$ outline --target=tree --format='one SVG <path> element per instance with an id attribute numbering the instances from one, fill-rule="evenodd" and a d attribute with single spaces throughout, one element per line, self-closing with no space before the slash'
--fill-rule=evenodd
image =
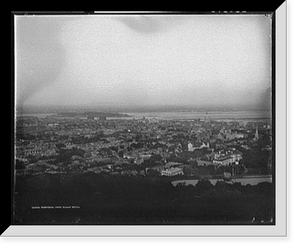
<path id="1" fill-rule="evenodd" d="M 108 148 L 112 151 L 118 152 L 116 151 L 118 151 L 118 147 L 114 146 L 112 146 Z"/>
<path id="2" fill-rule="evenodd" d="M 30 156 L 29 154 L 27 158 L 29 161 L 29 163 L 36 163 L 37 161 L 37 157 L 35 157 L 35 156 L 30 154 Z"/>
<path id="3" fill-rule="evenodd" d="M 199 166 L 198 169 L 200 175 L 206 175 L 207 174 L 206 167 L 202 166 Z"/>
<path id="4" fill-rule="evenodd" d="M 151 156 L 150 159 L 151 160 L 155 162 L 158 162 L 162 160 L 163 159 L 162 156 L 158 154 L 155 154 Z"/>
<path id="5" fill-rule="evenodd" d="M 189 163 L 190 166 L 194 167 L 198 167 L 198 164 L 196 160 L 190 160 Z"/>
<path id="6" fill-rule="evenodd" d="M 152 169 L 148 169 L 147 171 L 147 175 L 152 176 L 158 176 L 161 174 L 156 170 Z"/>
<path id="7" fill-rule="evenodd" d="M 24 162 L 21 161 L 17 159 L 15 165 L 16 170 L 23 169 L 25 169 L 25 165 Z"/>
<path id="8" fill-rule="evenodd" d="M 259 169 L 267 169 L 268 165 L 269 153 L 271 152 L 261 150 L 259 147 L 249 150 L 245 150 L 243 153 L 243 158 L 241 162 L 248 168 Z"/>
<path id="9" fill-rule="evenodd" d="M 150 147 L 154 149 L 160 148 L 164 148 L 168 147 L 158 142 L 156 143 L 152 146 Z"/>
<path id="10" fill-rule="evenodd" d="M 168 162 L 176 162 L 183 163 L 187 163 L 187 160 L 182 159 L 182 158 L 177 156 L 174 154 L 170 154 L 168 158 L 167 159 Z"/>
<path id="11" fill-rule="evenodd" d="M 213 165 L 208 165 L 210 166 L 206 166 L 207 171 L 209 175 L 214 175 L 215 173 L 215 166 Z"/>
<path id="12" fill-rule="evenodd" d="M 118 152 L 118 156 L 122 158 L 124 154 L 124 151 L 122 150 Z"/>
<path id="13" fill-rule="evenodd" d="M 61 150 L 62 148 L 66 148 L 66 145 L 64 143 L 60 142 L 55 145 L 58 150 Z"/>
<path id="14" fill-rule="evenodd" d="M 183 151 L 187 151 L 188 149 L 188 143 L 186 141 L 182 141 L 184 142 L 181 142 L 182 149 Z"/>
<path id="15" fill-rule="evenodd" d="M 156 162 L 151 160 L 152 159 L 145 159 L 143 163 L 141 165 L 145 168 L 151 167 L 149 168 L 157 166 L 157 163 Z"/>
<path id="16" fill-rule="evenodd" d="M 196 186 L 197 190 L 201 192 L 205 192 L 213 189 L 214 186 L 213 185 L 208 179 L 201 179 L 197 182 Z"/>
<path id="17" fill-rule="evenodd" d="M 192 158 L 196 158 L 203 157 L 204 153 L 203 155 L 203 150 L 201 149 L 196 149 L 192 152 L 188 152 L 190 153 Z"/>

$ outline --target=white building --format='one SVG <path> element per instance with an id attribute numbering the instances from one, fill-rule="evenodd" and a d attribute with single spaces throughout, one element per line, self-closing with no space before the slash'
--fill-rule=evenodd
<path id="1" fill-rule="evenodd" d="M 236 153 L 232 153 L 230 156 L 233 158 L 233 162 L 236 162 L 241 160 L 242 158 L 242 153 L 237 151 Z"/>
<path id="2" fill-rule="evenodd" d="M 209 142 L 208 141 L 205 145 L 205 142 L 201 142 L 203 143 L 198 147 L 194 147 L 194 146 L 190 141 L 188 144 L 188 150 L 189 152 L 193 152 L 195 149 L 210 148 Z"/>
<path id="3" fill-rule="evenodd" d="M 193 144 L 189 142 L 188 145 L 188 151 L 190 152 L 194 151 L 194 149 Z"/>
<path id="4" fill-rule="evenodd" d="M 224 156 L 226 157 L 221 157 L 213 160 L 213 164 L 220 165 L 228 165 L 233 163 L 234 162 L 232 157 L 230 156 Z"/>
<path id="5" fill-rule="evenodd" d="M 199 148 L 199 149 L 206 148 L 210 148 L 209 142 L 208 141 L 205 145 L 205 142 L 202 142 L 202 144 Z"/>
<path id="6" fill-rule="evenodd" d="M 171 176 L 182 175 L 184 174 L 182 169 L 177 167 L 173 168 L 172 168 L 164 170 L 161 173 L 161 175 L 165 176 L 169 176 L 169 177 Z"/>
<path id="7" fill-rule="evenodd" d="M 242 153 L 238 151 L 235 152 L 224 156 L 222 156 L 218 155 L 213 161 L 213 164 L 220 165 L 227 165 L 235 163 L 241 160 L 242 158 Z"/>

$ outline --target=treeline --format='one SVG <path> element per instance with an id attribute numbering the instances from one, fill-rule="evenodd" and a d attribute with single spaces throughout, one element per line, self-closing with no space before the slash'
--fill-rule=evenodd
<path id="1" fill-rule="evenodd" d="M 243 152 L 243 158 L 241 162 L 248 168 L 253 169 L 260 169 L 264 172 L 267 171 L 267 167 L 270 155 L 272 152 L 266 151 L 264 151 L 259 148 L 254 148 L 250 150 L 248 150 Z"/>
<path id="2" fill-rule="evenodd" d="M 17 203 L 16 220 L 23 223 L 66 223 L 75 224 L 76 219 L 80 218 L 80 223 L 105 224 L 197 224 L 252 224 L 255 217 L 257 223 L 263 223 L 272 224 L 274 215 L 274 189 L 272 183 L 261 183 L 255 186 L 248 185 L 244 186 L 236 183 L 231 185 L 220 181 L 214 186 L 207 180 L 200 180 L 196 186 L 190 186 L 179 185 L 175 187 L 165 179 L 134 177 L 124 177 L 100 175 L 90 173 L 82 175 L 68 175 L 62 178 L 58 175 L 46 175 L 23 177 L 17 181 L 16 190 L 19 194 L 16 198 Z M 36 202 L 40 205 L 72 204 L 82 207 L 74 214 L 67 212 L 60 214 L 56 212 L 38 213 L 27 208 Z M 23 206 L 19 207 L 22 201 Z"/>
<path id="3" fill-rule="evenodd" d="M 243 158 L 241 161 L 242 164 L 246 166 L 246 167 L 251 173 L 258 174 L 267 174 L 268 172 L 268 164 L 271 164 L 270 160 L 271 160 L 272 155 L 274 155 L 274 151 L 263 150 L 268 144 L 270 147 L 271 143 L 269 137 L 270 136 L 264 135 L 257 141 L 257 143 L 252 146 L 250 150 L 247 150 L 242 147 L 237 148 L 243 153 Z"/>

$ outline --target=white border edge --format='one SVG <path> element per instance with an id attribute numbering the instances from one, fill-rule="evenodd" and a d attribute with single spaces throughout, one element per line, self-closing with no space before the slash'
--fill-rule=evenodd
<path id="1" fill-rule="evenodd" d="M 1 237 L 237 237 L 287 237 L 287 140 L 287 124 L 287 71 L 286 67 L 287 63 L 286 52 L 287 40 L 287 1 L 284 1 L 282 5 L 276 10 L 276 80 L 276 226 L 21 226 L 11 225 L 2 233 Z"/>

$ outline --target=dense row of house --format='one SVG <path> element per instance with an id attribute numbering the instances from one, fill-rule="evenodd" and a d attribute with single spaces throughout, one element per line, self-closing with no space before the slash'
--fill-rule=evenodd
<path id="1" fill-rule="evenodd" d="M 142 165 L 155 155 L 160 155 L 160 160 L 150 168 L 165 176 L 172 176 L 184 174 L 184 164 L 169 164 L 169 156 L 178 157 L 183 151 L 191 154 L 191 160 L 195 160 L 198 166 L 226 166 L 234 164 L 238 165 L 243 158 L 242 153 L 236 149 L 237 145 L 251 150 L 250 142 L 258 139 L 258 125 L 264 133 L 270 133 L 269 124 L 253 122 L 246 123 L 234 122 L 202 121 L 196 120 L 169 121 L 165 120 L 133 119 L 114 119 L 116 120 L 70 118 L 66 119 L 54 117 L 48 117 L 42 118 L 32 117 L 30 118 L 20 118 L 19 125 L 17 122 L 16 151 L 16 159 L 23 162 L 29 170 L 35 165 L 48 164 L 47 173 L 56 173 L 65 169 L 70 169 L 74 171 L 128 175 L 146 175 L 149 171 L 149 166 L 142 169 L 129 169 L 131 165 Z M 79 156 L 75 155 L 68 159 L 68 163 L 51 164 L 61 153 L 61 147 L 64 151 L 75 149 L 82 150 L 83 154 Z M 192 155 L 196 152 L 206 152 L 200 154 L 201 157 Z M 31 162 L 34 157 L 35 163 Z M 266 149 L 271 146 L 267 145 Z"/>

